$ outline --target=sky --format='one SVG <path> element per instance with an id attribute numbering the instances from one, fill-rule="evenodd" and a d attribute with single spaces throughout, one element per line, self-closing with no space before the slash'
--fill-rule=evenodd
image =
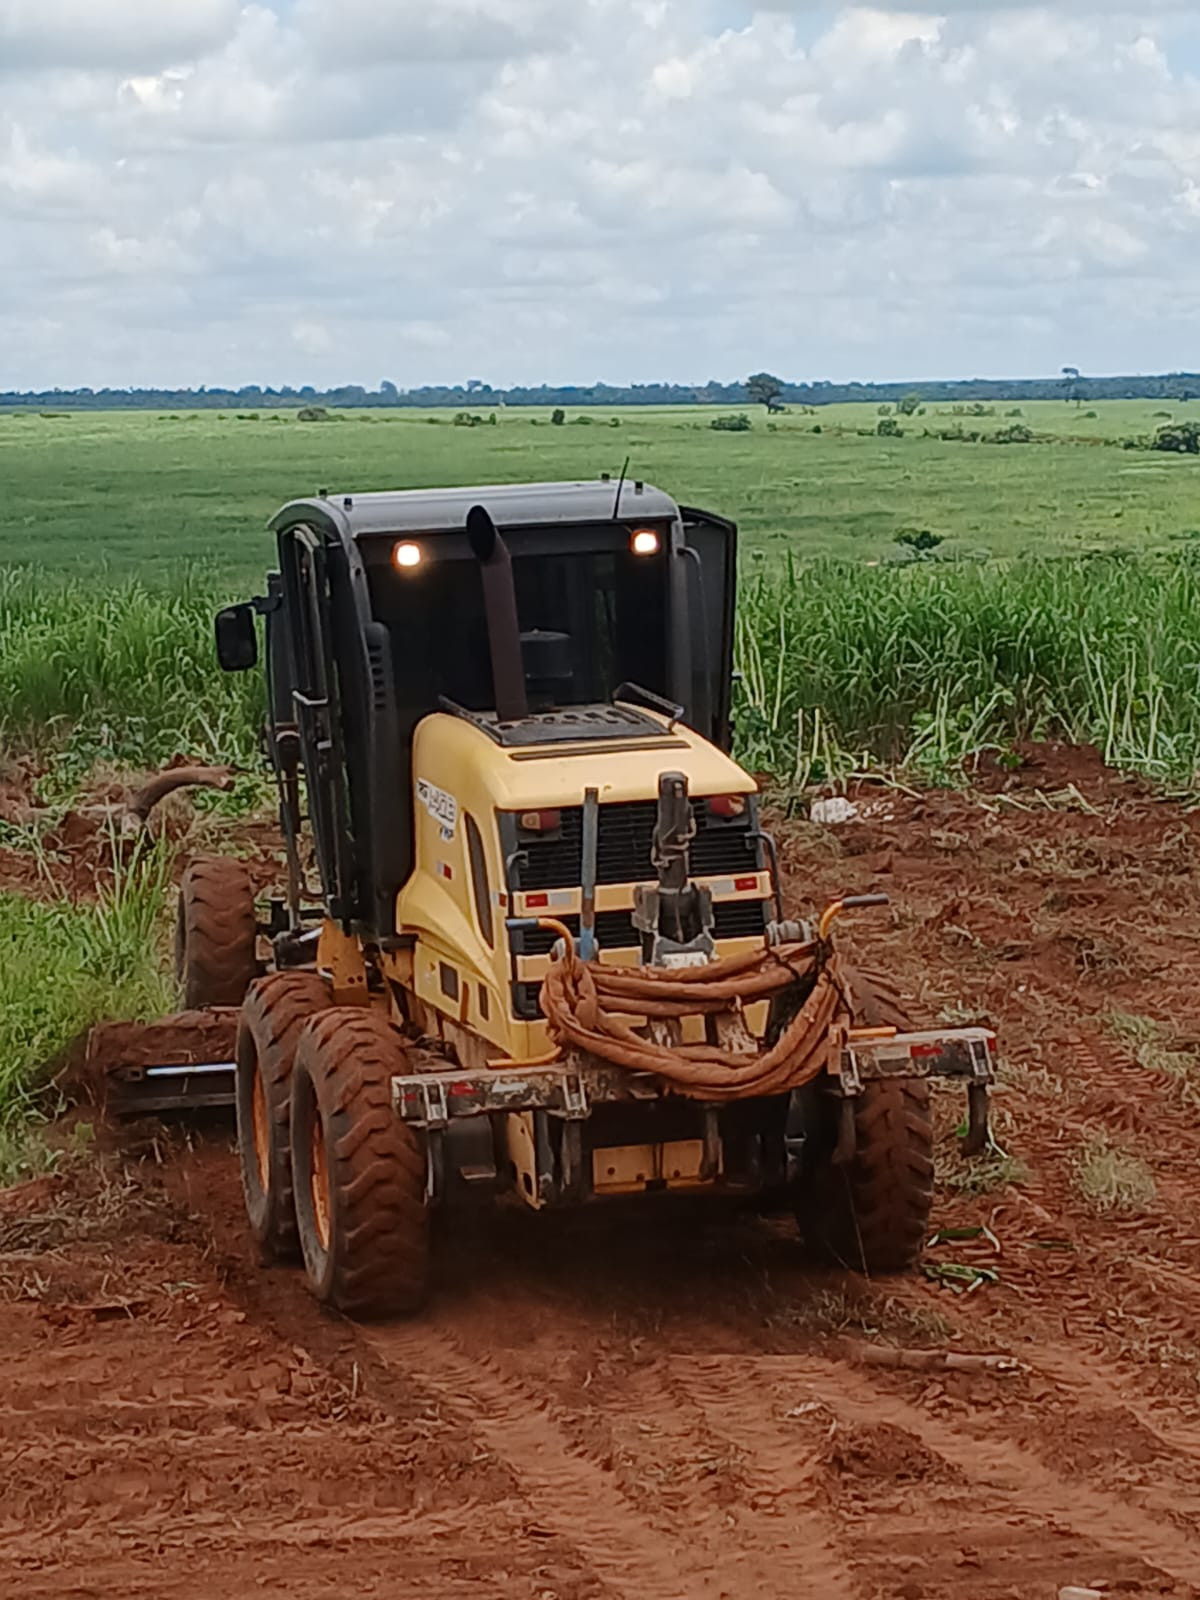
<path id="1" fill-rule="evenodd" d="M 716 0 L 0 0 L 0 389 L 89 386 L 488 382 L 492 384 L 734 380 L 765 367 L 790 379 L 871 380 L 1157 371 L 1200 368 L 1200 8 L 1193 0 L 1083 0 L 852 4 Z"/>

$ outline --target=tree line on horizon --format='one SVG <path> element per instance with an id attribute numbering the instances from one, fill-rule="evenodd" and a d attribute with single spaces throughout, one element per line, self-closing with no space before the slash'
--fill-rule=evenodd
<path id="1" fill-rule="evenodd" d="M 495 388 L 479 379 L 452 386 L 428 385 L 406 390 L 385 379 L 375 391 L 356 384 L 323 389 L 307 386 L 173 389 L 157 388 L 52 389 L 37 391 L 0 391 L 0 410 L 270 410 L 317 406 L 372 409 L 396 408 L 429 409 L 482 405 L 490 407 L 553 407 L 771 404 L 777 406 L 818 406 L 854 402 L 898 403 L 916 393 L 928 403 L 998 400 L 1029 401 L 1070 399 L 1078 403 L 1111 400 L 1165 400 L 1181 402 L 1200 398 L 1200 375 L 1185 372 L 1156 375 L 1085 377 L 1069 369 L 1071 376 L 1014 380 L 976 379 L 891 383 L 788 382 L 763 373 L 733 384 L 711 380 L 703 385 L 660 383 L 615 386 L 607 384 Z"/>

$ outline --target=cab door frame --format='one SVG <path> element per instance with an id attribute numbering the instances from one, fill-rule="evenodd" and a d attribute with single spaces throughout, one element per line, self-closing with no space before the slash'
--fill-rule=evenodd
<path id="1" fill-rule="evenodd" d="M 737 571 L 737 524 L 718 515 L 689 507 L 680 507 L 689 576 L 687 608 L 691 679 L 689 701 L 693 709 L 693 728 L 727 753 L 732 747 L 732 699 Z"/>
<path id="2" fill-rule="evenodd" d="M 300 523 L 280 536 L 280 563 L 287 615 L 290 621 L 292 674 L 291 697 L 304 770 L 307 807 L 328 914 L 335 919 L 348 924 L 354 915 L 354 876 L 340 690 L 333 641 L 330 548 L 312 528 Z"/>

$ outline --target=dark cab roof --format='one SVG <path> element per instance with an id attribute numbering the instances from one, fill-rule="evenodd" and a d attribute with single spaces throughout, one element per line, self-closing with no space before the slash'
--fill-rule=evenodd
<path id="1" fill-rule="evenodd" d="M 274 515 L 269 526 L 278 531 L 301 524 L 321 527 L 338 537 L 358 539 L 412 532 L 457 532 L 463 530 L 469 510 L 482 503 L 499 527 L 528 527 L 566 523 L 675 519 L 680 515 L 675 501 L 663 492 L 639 481 L 626 480 L 620 489 L 612 480 L 593 481 L 405 490 L 359 494 L 340 493 L 291 502 Z"/>

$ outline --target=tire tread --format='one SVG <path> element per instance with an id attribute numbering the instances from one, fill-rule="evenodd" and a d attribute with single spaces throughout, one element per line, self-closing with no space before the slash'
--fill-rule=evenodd
<path id="1" fill-rule="evenodd" d="M 429 1272 L 429 1212 L 425 1202 L 425 1156 L 416 1133 L 392 1111 L 389 1080 L 408 1065 L 407 1049 L 399 1033 L 384 1018 L 365 1008 L 333 1008 L 309 1023 L 301 1038 L 296 1061 L 312 1086 L 317 1108 L 327 1123 L 332 1232 L 328 1254 L 319 1249 L 303 1195 L 298 1196 L 301 1240 L 313 1290 L 350 1316 L 363 1318 L 416 1310 L 426 1297 Z M 299 1164 L 307 1183 L 307 1152 L 301 1152 Z"/>
<path id="2" fill-rule="evenodd" d="M 240 1005 L 248 987 L 260 971 L 256 953 L 257 927 L 253 886 L 244 863 L 231 857 L 198 857 L 188 865 L 181 883 L 176 953 L 177 978 L 182 988 L 184 1009 Z"/>
<path id="3" fill-rule="evenodd" d="M 933 1200 L 934 1169 L 930 1087 L 926 1079 L 897 1079 L 869 1082 L 855 1104 L 856 1152 L 850 1163 L 840 1168 L 827 1163 L 814 1174 L 797 1212 L 802 1230 L 818 1252 L 838 1265 L 869 1275 L 895 1273 L 911 1269 L 922 1252 Z M 893 1027 L 906 1032 L 912 1025 L 895 985 L 884 976 L 853 970 L 845 979 L 854 1022 L 871 1027 Z"/>

